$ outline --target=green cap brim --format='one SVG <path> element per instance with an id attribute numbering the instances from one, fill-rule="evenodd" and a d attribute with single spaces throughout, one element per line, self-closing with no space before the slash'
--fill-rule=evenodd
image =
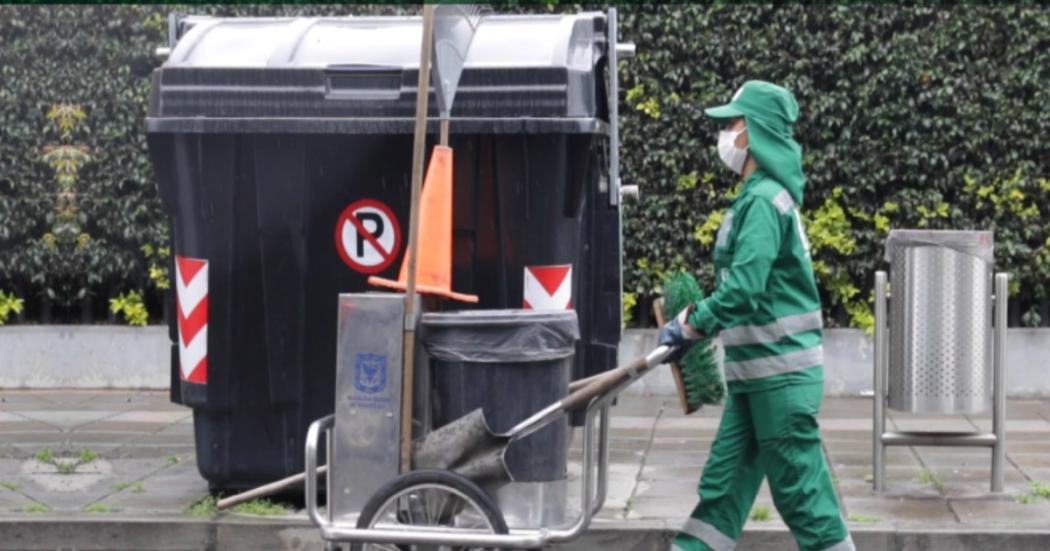
<path id="1" fill-rule="evenodd" d="M 712 119 L 720 121 L 743 117 L 744 113 L 735 108 L 730 103 L 725 105 L 709 108 L 705 110 L 705 114 Z"/>

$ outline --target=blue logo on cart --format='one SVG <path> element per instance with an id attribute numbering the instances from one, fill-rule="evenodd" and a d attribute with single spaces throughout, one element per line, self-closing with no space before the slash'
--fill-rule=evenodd
<path id="1" fill-rule="evenodd" d="M 367 353 L 360 353 L 356 355 L 354 385 L 358 391 L 369 394 L 375 394 L 385 390 L 387 381 L 387 357 L 383 355 Z"/>

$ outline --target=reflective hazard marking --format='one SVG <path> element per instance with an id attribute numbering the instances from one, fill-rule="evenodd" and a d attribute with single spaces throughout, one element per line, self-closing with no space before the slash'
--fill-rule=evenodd
<path id="1" fill-rule="evenodd" d="M 393 211 L 386 205 L 373 199 L 364 199 L 352 203 L 342 211 L 335 226 L 335 242 L 337 251 L 344 262 L 352 269 L 363 274 L 373 274 L 381 272 L 387 268 L 394 262 L 401 243 L 401 229 Z"/>
<path id="2" fill-rule="evenodd" d="M 176 255 L 175 260 L 176 278 L 176 290 L 178 325 L 180 377 L 188 383 L 207 384 L 207 340 L 208 318 L 208 260 L 196 259 Z"/>
<path id="3" fill-rule="evenodd" d="M 523 302 L 523 308 L 538 310 L 565 310 L 573 308 L 572 299 L 572 264 L 543 266 L 527 266 L 524 271 Z"/>

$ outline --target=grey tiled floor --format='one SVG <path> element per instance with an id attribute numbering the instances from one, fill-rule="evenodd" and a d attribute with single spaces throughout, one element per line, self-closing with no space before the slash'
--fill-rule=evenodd
<path id="1" fill-rule="evenodd" d="M 182 515 L 185 508 L 207 494 L 207 484 L 196 472 L 191 411 L 170 403 L 165 392 L 87 391 L 0 391 L 0 517 L 36 514 L 26 511 L 43 507 L 62 514 Z M 1050 401 L 1011 401 L 1008 410 L 1008 458 L 1005 494 L 988 494 L 989 452 L 981 449 L 890 448 L 887 457 L 887 492 L 879 495 L 871 490 L 871 401 L 864 399 L 827 399 L 821 417 L 825 449 L 846 514 L 853 525 L 912 527 L 996 526 L 1045 529 L 1050 523 L 1050 500 L 1024 499 L 1032 482 L 1050 483 Z M 624 397 L 612 411 L 609 493 L 596 525 L 633 524 L 667 528 L 679 526 L 696 502 L 696 486 L 722 411 L 712 406 L 686 418 L 669 397 Z M 924 417 L 891 413 L 891 426 L 903 430 L 987 430 L 988 417 Z M 58 474 L 53 466 L 35 462 L 34 455 L 46 448 L 58 455 L 72 455 L 88 448 L 100 457 L 71 474 Z M 756 504 L 770 509 L 770 520 L 750 524 L 774 529 L 782 524 L 765 486 Z M 570 484 L 579 478 L 580 438 L 577 434 L 570 455 Z"/>

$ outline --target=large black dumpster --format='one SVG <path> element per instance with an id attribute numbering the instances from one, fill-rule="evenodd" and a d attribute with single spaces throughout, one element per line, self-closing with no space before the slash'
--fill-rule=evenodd
<path id="1" fill-rule="evenodd" d="M 163 202 L 171 220 L 176 259 L 177 319 L 171 320 L 173 401 L 194 407 L 198 467 L 213 488 L 240 489 L 302 470 L 302 442 L 309 422 L 333 411 L 337 293 L 366 290 L 370 273 L 396 278 L 406 239 L 413 120 L 421 27 L 419 18 L 183 19 L 174 21 L 170 59 L 155 72 L 147 122 L 148 144 Z M 451 146 L 455 149 L 454 289 L 480 296 L 479 308 L 575 308 L 581 324 L 573 375 L 579 377 L 613 367 L 620 334 L 619 212 L 607 192 L 606 18 L 600 13 L 561 16 L 491 16 L 478 28 L 453 107 Z"/>

